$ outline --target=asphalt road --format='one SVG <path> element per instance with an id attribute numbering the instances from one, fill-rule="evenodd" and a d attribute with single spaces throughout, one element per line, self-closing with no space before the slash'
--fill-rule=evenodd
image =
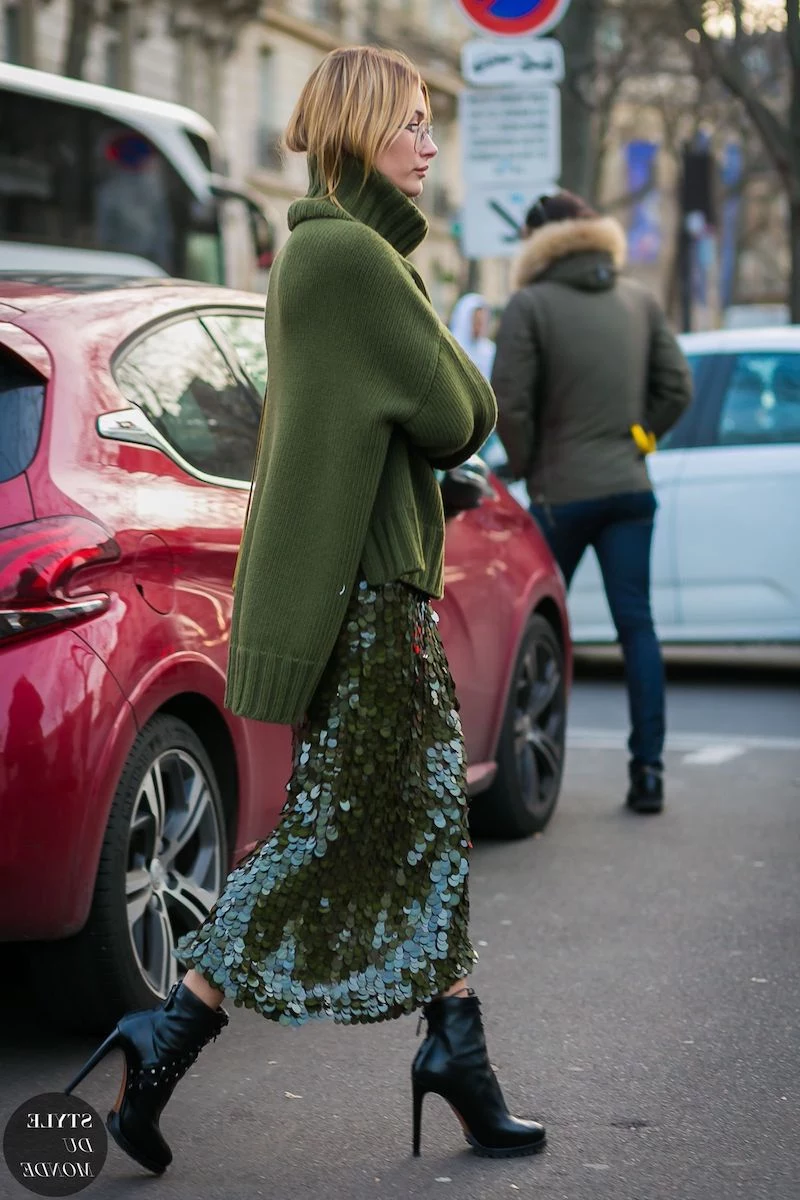
<path id="1" fill-rule="evenodd" d="M 501 1161 L 478 1160 L 467 1150 L 451 1111 L 434 1097 L 425 1102 L 421 1159 L 412 1159 L 409 1065 L 417 1044 L 415 1019 L 342 1030 L 322 1023 L 299 1031 L 272 1026 L 251 1014 L 235 1012 L 229 1030 L 202 1054 L 162 1121 L 177 1160 L 160 1181 L 145 1176 L 112 1146 L 106 1168 L 85 1195 L 92 1198 L 182 1200 L 357 1200 L 444 1197 L 483 1200 L 519 1195 L 548 1200 L 796 1200 L 800 1193 L 798 1045 L 800 1041 L 800 723 L 797 679 L 733 677 L 702 671 L 681 675 L 672 688 L 668 808 L 659 818 L 638 818 L 622 810 L 624 701 L 618 679 L 593 675 L 578 681 L 574 697 L 568 768 L 562 800 L 546 835 L 525 843 L 477 845 L 472 870 L 473 937 L 482 956 L 474 980 L 484 1005 L 491 1056 L 511 1105 L 546 1122 L 550 1148 L 539 1158 Z M 0 1123 L 24 1098 L 61 1087 L 92 1044 L 54 1034 L 37 1023 L 13 956 L 5 955 L 6 985 L 0 1004 Z M 82 1085 L 81 1093 L 103 1113 L 116 1094 L 120 1069 L 109 1061 Z M 29 1196 L 0 1165 L 0 1197 Z"/>

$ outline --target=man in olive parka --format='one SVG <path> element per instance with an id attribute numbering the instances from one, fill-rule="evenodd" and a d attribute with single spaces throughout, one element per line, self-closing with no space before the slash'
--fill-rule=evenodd
<path id="1" fill-rule="evenodd" d="M 564 192 L 538 199 L 525 218 L 528 236 L 516 265 L 516 291 L 509 302 L 499 328 L 492 381 L 499 407 L 498 430 L 515 477 L 526 479 L 533 512 L 569 584 L 588 545 L 595 548 L 625 661 L 631 719 L 629 807 L 637 812 L 658 813 L 663 806 L 664 672 L 650 607 L 650 554 L 656 505 L 646 466 L 646 452 L 673 426 L 691 401 L 692 387 L 689 366 L 654 297 L 638 283 L 619 274 L 626 257 L 626 236 L 616 219 L 600 216 L 577 196 Z"/>

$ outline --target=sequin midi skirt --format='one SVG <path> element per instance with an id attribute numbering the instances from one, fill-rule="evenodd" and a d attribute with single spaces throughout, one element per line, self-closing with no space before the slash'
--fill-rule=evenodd
<path id="1" fill-rule="evenodd" d="M 463 739 L 454 690 L 432 608 L 426 597 L 399 582 L 375 588 L 361 582 L 354 590 L 338 640 L 303 724 L 293 729 L 293 768 L 286 802 L 274 833 L 234 870 L 205 923 L 178 943 L 176 957 L 239 1004 L 285 1023 L 300 1024 L 312 1017 L 329 1017 L 340 1022 L 372 1022 L 408 1013 L 470 972 L 475 956 L 468 937 L 468 832 Z"/>

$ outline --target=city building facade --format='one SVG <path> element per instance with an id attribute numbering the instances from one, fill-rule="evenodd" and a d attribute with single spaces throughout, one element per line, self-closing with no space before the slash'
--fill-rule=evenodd
<path id="1" fill-rule="evenodd" d="M 473 32 L 453 4 L 427 0 L 285 0 L 263 4 L 256 18 L 237 23 L 224 5 L 96 0 L 81 35 L 86 40 L 79 73 L 87 80 L 186 105 L 205 115 L 220 132 L 227 157 L 227 174 L 257 190 L 276 226 L 279 246 L 288 234 L 286 216 L 290 202 L 306 189 L 304 158 L 282 151 L 280 138 L 304 81 L 326 53 L 337 45 L 372 43 L 404 49 L 421 68 L 431 93 L 435 135 L 440 153 L 420 205 L 430 221 L 430 235 L 416 253 L 416 261 L 429 286 L 436 309 L 445 317 L 465 285 L 484 287 L 497 304 L 504 300 L 507 263 L 466 264 L 460 251 L 458 218 L 462 195 L 457 113 L 460 44 Z M 64 73 L 75 38 L 75 6 L 67 0 L 0 0 L 3 59 L 51 72 Z"/>
<path id="2" fill-rule="evenodd" d="M 459 60 L 461 44 L 476 33 L 450 0 L 267 0 L 184 0 L 0 0 L 0 57 L 56 73 L 78 73 L 87 80 L 186 105 L 208 118 L 221 134 L 230 177 L 256 190 L 276 227 L 278 246 L 288 235 L 286 216 L 290 202 L 306 189 L 303 157 L 282 152 L 280 138 L 304 81 L 328 50 L 346 43 L 373 43 L 404 49 L 420 67 L 430 90 L 439 156 L 420 204 L 430 223 L 430 235 L 414 255 L 438 311 L 446 317 L 461 291 L 481 290 L 496 309 L 508 298 L 512 263 L 506 258 L 466 263 L 459 244 L 460 212 L 464 198 L 457 104 L 462 85 Z M 676 314 L 676 248 L 680 229 L 678 141 L 698 125 L 691 102 L 696 84 L 686 55 L 625 81 L 605 122 L 597 191 L 601 205 L 619 217 L 631 236 L 631 270 Z M 700 326 L 714 326 L 722 318 L 720 296 L 735 300 L 772 300 L 783 295 L 788 268 L 783 199 L 768 172 L 759 174 L 745 154 L 742 182 L 731 185 L 732 204 L 720 210 L 729 226 L 710 229 L 697 249 L 695 312 Z M 265 281 L 245 269 L 250 245 L 243 235 L 234 241 L 241 262 L 234 275 L 260 288 Z M 733 151 L 717 130 L 714 151 L 723 171 Z M 649 171 L 650 188 L 641 189 Z"/>

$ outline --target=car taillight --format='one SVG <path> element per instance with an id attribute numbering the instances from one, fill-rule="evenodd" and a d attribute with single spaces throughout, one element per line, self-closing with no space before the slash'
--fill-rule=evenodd
<path id="1" fill-rule="evenodd" d="M 55 625 L 86 619 L 108 608 L 111 600 L 106 593 L 89 591 L 90 576 L 80 579 L 84 572 L 120 559 L 120 547 L 101 526 L 86 518 L 75 516 L 64 516 L 43 519 L 0 530 L 0 641 L 45 630 Z M 79 592 L 82 583 L 88 590 Z"/>

